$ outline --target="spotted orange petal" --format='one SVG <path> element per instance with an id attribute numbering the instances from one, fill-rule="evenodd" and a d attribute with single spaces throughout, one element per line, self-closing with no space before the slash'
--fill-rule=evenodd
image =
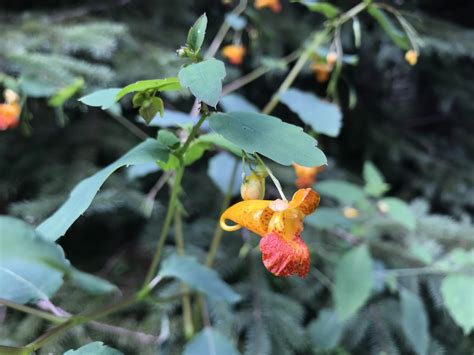
<path id="1" fill-rule="evenodd" d="M 291 241 L 287 241 L 281 238 L 278 234 L 271 232 L 261 239 L 259 246 L 262 253 L 262 259 L 265 267 L 272 273 L 277 276 L 286 276 L 297 275 L 301 277 L 305 277 L 308 274 L 310 266 L 310 256 L 309 251 L 306 245 L 299 235 L 295 235 Z"/>
<path id="2" fill-rule="evenodd" d="M 318 206 L 320 201 L 320 197 L 319 194 L 310 188 L 306 188 L 304 189 L 300 189 L 293 195 L 292 199 L 289 203 L 290 208 L 296 208 L 302 212 L 306 215 L 313 213 Z"/>
<path id="3" fill-rule="evenodd" d="M 274 213 L 274 211 L 268 207 L 272 201 L 266 200 L 249 200 L 245 201 L 242 201 L 228 208 L 222 215 L 220 219 L 220 224 L 221 228 L 227 231 L 234 231 L 243 227 L 263 237 L 267 232 L 269 223 Z M 237 224 L 231 225 L 226 224 L 226 220 L 230 220 Z"/>

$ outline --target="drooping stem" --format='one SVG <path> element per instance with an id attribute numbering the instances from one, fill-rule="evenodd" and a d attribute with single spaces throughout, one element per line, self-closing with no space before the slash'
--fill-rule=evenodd
<path id="1" fill-rule="evenodd" d="M 186 339 L 190 339 L 194 333 L 194 329 L 192 317 L 192 310 L 189 287 L 184 283 L 181 284 L 181 289 L 183 293 L 182 298 L 183 318 L 183 322 L 184 332 Z M 175 235 L 176 247 L 178 254 L 183 255 L 185 254 L 184 239 L 183 235 L 182 218 L 181 208 L 179 205 L 175 210 Z"/>
<path id="2" fill-rule="evenodd" d="M 259 156 L 258 154 L 254 154 L 254 155 L 262 166 L 265 167 L 266 170 L 268 174 L 272 180 L 280 195 L 283 200 L 288 201 L 284 193 L 281 185 L 279 181 L 274 175 L 270 168 L 267 166 Z"/>

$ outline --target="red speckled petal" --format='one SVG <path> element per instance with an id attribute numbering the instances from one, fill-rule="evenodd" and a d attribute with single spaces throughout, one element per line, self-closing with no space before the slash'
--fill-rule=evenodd
<path id="1" fill-rule="evenodd" d="M 310 265 L 310 256 L 309 251 L 306 245 L 299 235 L 296 235 L 292 241 L 286 241 L 277 234 L 275 233 L 269 233 L 261 239 L 259 244 L 262 255 L 262 259 L 265 266 L 270 272 L 277 276 L 286 276 L 297 275 L 301 277 L 305 277 L 308 274 Z"/>

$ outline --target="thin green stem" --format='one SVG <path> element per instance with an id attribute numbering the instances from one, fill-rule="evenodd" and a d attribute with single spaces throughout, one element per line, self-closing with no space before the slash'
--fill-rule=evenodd
<path id="1" fill-rule="evenodd" d="M 254 155 L 262 166 L 265 167 L 266 170 L 268 174 L 272 180 L 280 195 L 283 200 L 288 201 L 284 193 L 281 185 L 279 181 L 274 175 L 270 168 L 265 164 L 258 154 L 254 154 Z"/>
<path id="2" fill-rule="evenodd" d="M 9 301 L 8 300 L 0 299 L 0 304 L 5 306 L 25 313 L 30 314 L 49 321 L 55 323 L 62 323 L 67 321 L 68 317 L 62 317 L 54 315 L 50 313 L 46 312 L 27 306 Z"/>
<path id="3" fill-rule="evenodd" d="M 268 114 L 272 112 L 280 100 L 281 95 L 291 86 L 310 57 L 313 52 L 326 41 L 328 36 L 330 32 L 330 28 L 325 28 L 324 30 L 315 34 L 313 39 L 309 46 L 303 51 L 295 64 L 285 79 L 282 83 L 279 88 L 273 95 L 271 99 L 267 104 L 262 111 L 264 114 Z"/>
<path id="4" fill-rule="evenodd" d="M 213 236 L 207 256 L 206 261 L 206 266 L 212 267 L 220 242 L 222 237 L 223 231 L 220 227 L 219 223 L 217 223 L 214 232 Z M 226 193 L 221 207 L 221 214 L 229 206 L 232 196 L 232 192 L 238 167 L 238 160 L 236 160 L 233 167 L 231 178 L 227 187 Z"/>
<path id="5" fill-rule="evenodd" d="M 192 142 L 196 136 L 201 126 L 207 117 L 207 113 L 203 113 L 199 120 L 193 128 L 184 144 L 175 154 L 178 158 L 180 162 L 180 166 L 177 170 L 174 182 L 173 183 L 168 205 L 168 207 L 164 222 L 155 252 L 144 282 L 143 287 L 146 287 L 152 279 L 155 273 L 161 257 L 163 247 L 169 232 L 175 209 L 177 205 L 179 193 L 181 189 L 181 183 L 185 169 L 183 161 L 183 157 Z"/>
<path id="6" fill-rule="evenodd" d="M 111 113 L 109 114 L 120 124 L 134 135 L 140 139 L 144 140 L 148 138 L 150 138 L 148 134 L 143 131 L 128 120 L 123 116 L 119 114 L 115 114 Z"/>
<path id="7" fill-rule="evenodd" d="M 184 332 L 186 339 L 190 339 L 194 333 L 194 329 L 192 317 L 192 310 L 189 287 L 185 283 L 181 283 L 181 289 L 183 293 L 182 298 L 183 318 L 183 322 Z M 179 205 L 175 210 L 175 235 L 176 247 L 178 254 L 183 255 L 185 254 L 183 231 L 182 223 L 181 208 Z"/>

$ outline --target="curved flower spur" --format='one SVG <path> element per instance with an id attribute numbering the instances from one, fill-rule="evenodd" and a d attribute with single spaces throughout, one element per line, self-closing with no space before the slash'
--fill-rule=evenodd
<path id="1" fill-rule="evenodd" d="M 300 236 L 303 229 L 303 223 L 304 217 L 314 212 L 320 203 L 320 195 L 310 188 L 298 190 L 289 201 L 279 199 L 275 200 L 253 200 L 241 201 L 230 207 L 223 213 L 220 219 L 221 228 L 227 231 L 236 231 L 243 227 L 262 237 L 259 244 L 263 262 L 266 268 L 276 276 L 286 276 L 297 275 L 304 278 L 308 273 L 310 265 L 310 256 L 308 248 Z M 226 224 L 227 220 L 234 221 L 235 225 Z"/>

